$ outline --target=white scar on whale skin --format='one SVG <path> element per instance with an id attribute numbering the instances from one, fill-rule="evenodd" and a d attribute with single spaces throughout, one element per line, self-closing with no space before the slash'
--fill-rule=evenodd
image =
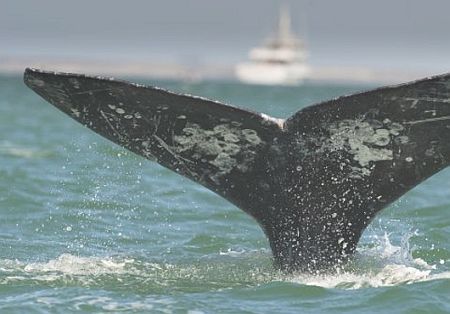
<path id="1" fill-rule="evenodd" d="M 192 158 L 197 160 L 206 161 L 219 169 L 218 175 L 224 175 L 229 173 L 235 168 L 242 172 L 247 172 L 256 155 L 252 153 L 257 146 L 264 143 L 258 135 L 256 131 L 251 129 L 243 129 L 236 127 L 231 124 L 221 124 L 216 126 L 212 129 L 203 129 L 197 124 L 188 122 L 183 130 L 183 135 L 177 135 L 173 136 L 174 144 L 173 150 L 180 154 L 186 151 L 193 150 Z M 238 161 L 238 154 L 247 153 L 247 158 L 241 158 L 242 160 Z"/>
<path id="2" fill-rule="evenodd" d="M 450 99 L 440 98 L 427 97 L 423 97 L 421 98 L 404 98 L 405 100 L 412 101 L 425 101 L 429 102 L 446 103 L 450 103 Z"/>
<path id="3" fill-rule="evenodd" d="M 428 119 L 418 120 L 406 122 L 403 123 L 406 124 L 413 125 L 418 124 L 432 122 L 441 121 L 450 120 L 450 116 L 444 116 L 442 117 L 430 118 Z"/>
<path id="4" fill-rule="evenodd" d="M 395 137 L 399 135 L 404 128 L 401 124 L 387 120 L 380 124 L 381 128 L 377 128 L 362 119 L 354 120 L 342 120 L 329 127 L 330 137 L 327 141 L 326 145 L 326 149 L 337 150 L 349 150 L 345 147 L 350 147 L 349 152 L 353 155 L 353 159 L 359 163 L 360 169 L 356 167 L 352 167 L 357 177 L 370 175 L 370 162 L 386 161 L 393 160 L 393 151 L 387 147 Z M 402 136 L 401 139 L 405 143 L 409 140 L 406 136 Z"/>
<path id="5" fill-rule="evenodd" d="M 260 115 L 265 121 L 269 121 L 274 123 L 281 129 L 285 128 L 284 127 L 285 119 L 277 118 L 273 117 L 263 113 L 260 113 Z"/>

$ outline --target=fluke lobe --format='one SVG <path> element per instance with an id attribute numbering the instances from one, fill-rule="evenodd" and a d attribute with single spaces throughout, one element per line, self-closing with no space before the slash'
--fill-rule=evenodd
<path id="1" fill-rule="evenodd" d="M 256 219 L 268 237 L 276 265 L 284 270 L 314 271 L 327 269 L 346 260 L 354 252 L 361 234 L 377 213 L 419 183 L 450 164 L 450 74 L 428 78 L 414 82 L 341 97 L 304 108 L 286 120 L 274 118 L 198 97 L 173 93 L 159 88 L 143 86 L 99 77 L 25 69 L 24 82 L 39 95 L 72 118 L 113 142 L 203 185 L 231 202 Z"/>

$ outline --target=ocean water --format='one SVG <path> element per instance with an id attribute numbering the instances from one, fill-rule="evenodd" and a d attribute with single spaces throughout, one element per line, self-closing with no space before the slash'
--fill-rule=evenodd
<path id="1" fill-rule="evenodd" d="M 441 313 L 450 313 L 450 169 L 446 169 L 420 185 L 382 212 L 364 233 L 355 258 L 334 275 L 283 274 L 273 268 L 269 246 L 261 230 L 253 220 L 237 208 L 208 190 L 157 165 L 132 154 L 78 124 L 46 103 L 24 86 L 20 76 L 0 76 L 0 313 L 140 312 L 147 313 Z M 199 95 L 259 111 L 278 117 L 286 117 L 307 105 L 341 95 L 367 89 L 374 86 L 308 85 L 300 87 L 258 87 L 227 83 L 144 82 L 176 91 Z"/>

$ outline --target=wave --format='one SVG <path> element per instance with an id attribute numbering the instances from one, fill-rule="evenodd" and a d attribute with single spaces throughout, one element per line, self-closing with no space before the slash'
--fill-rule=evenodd
<path id="1" fill-rule="evenodd" d="M 0 155 L 3 155 L 28 159 L 41 158 L 48 157 L 52 155 L 52 152 L 25 147 L 14 144 L 9 143 L 7 142 L 3 142 L 5 143 L 0 143 Z"/>
<path id="2" fill-rule="evenodd" d="M 440 279 L 450 279 L 450 271 L 445 270 L 446 261 L 440 260 L 437 265 L 429 264 L 421 258 L 412 258 L 408 235 L 399 247 L 392 244 L 388 234 L 378 238 L 376 245 L 359 249 L 355 259 L 347 265 L 336 269 L 332 273 L 306 274 L 299 273 L 285 274 L 273 269 L 270 262 L 270 254 L 267 249 L 256 250 L 232 249 L 186 264 L 172 264 L 164 262 L 150 262 L 146 260 L 118 256 L 110 257 L 83 257 L 65 253 L 49 261 L 28 263 L 15 260 L 0 260 L 0 283 L 8 283 L 28 281 L 35 281 L 60 284 L 75 283 L 83 285 L 111 285 L 111 280 L 125 286 L 131 285 L 146 290 L 167 290 L 200 291 L 212 289 L 221 289 L 241 286 L 254 286 L 274 282 L 342 289 L 354 289 L 393 286 Z"/>

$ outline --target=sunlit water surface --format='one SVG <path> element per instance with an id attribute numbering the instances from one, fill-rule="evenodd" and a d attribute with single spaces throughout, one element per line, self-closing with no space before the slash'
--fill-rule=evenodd
<path id="1" fill-rule="evenodd" d="M 0 77 L 0 312 L 113 312 L 124 311 L 173 313 L 305 313 L 312 312 L 335 313 L 341 312 L 366 313 L 394 312 L 413 313 L 450 313 L 450 169 L 444 170 L 416 188 L 380 214 L 364 234 L 354 260 L 332 275 L 283 274 L 273 268 L 268 244 L 261 230 L 253 220 L 234 206 L 204 188 L 157 165 L 134 155 L 109 142 L 73 121 L 46 103 L 25 87 L 18 76 Z M 304 106 L 340 95 L 366 89 L 371 86 L 308 85 L 292 88 L 251 87 L 227 83 L 143 82 L 161 86 L 177 91 L 204 96 L 280 117 L 287 117 Z"/>

